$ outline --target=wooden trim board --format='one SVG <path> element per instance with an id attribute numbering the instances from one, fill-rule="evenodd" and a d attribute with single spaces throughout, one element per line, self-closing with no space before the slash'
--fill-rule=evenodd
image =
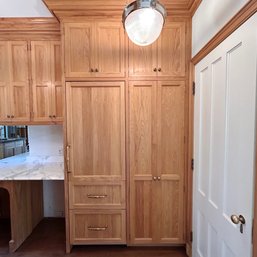
<path id="1" fill-rule="evenodd" d="M 230 35 L 248 19 L 257 11 L 257 0 L 250 0 L 226 25 L 201 49 L 192 59 L 192 63 L 195 65 L 199 62 L 206 56 L 223 41 Z"/>

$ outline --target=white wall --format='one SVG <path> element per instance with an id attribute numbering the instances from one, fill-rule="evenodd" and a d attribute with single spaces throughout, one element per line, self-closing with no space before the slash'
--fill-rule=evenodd
<path id="1" fill-rule="evenodd" d="M 201 4 L 193 17 L 192 24 L 192 56 L 198 53 L 201 48 L 221 29 L 236 13 L 250 0 L 202 0 Z"/>
<path id="2" fill-rule="evenodd" d="M 44 156 L 47 155 L 63 155 L 63 131 L 62 126 L 55 125 L 49 126 L 43 125 L 45 126 L 28 126 L 28 133 L 30 153 L 31 154 Z M 64 181 L 43 181 L 44 201 L 44 217 L 64 217 Z"/>
<path id="3" fill-rule="evenodd" d="M 0 0 L 0 17 L 51 17 L 52 15 L 45 5 L 42 1 L 43 0 Z"/>

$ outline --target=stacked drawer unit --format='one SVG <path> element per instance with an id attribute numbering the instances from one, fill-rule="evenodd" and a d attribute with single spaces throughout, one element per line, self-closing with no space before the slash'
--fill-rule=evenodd
<path id="1" fill-rule="evenodd" d="M 66 84 L 67 100 L 68 105 L 67 136 L 68 146 L 67 150 L 68 170 L 69 199 L 70 241 L 71 245 L 82 244 L 126 244 L 126 218 L 125 183 L 125 129 L 124 82 L 71 82 Z"/>

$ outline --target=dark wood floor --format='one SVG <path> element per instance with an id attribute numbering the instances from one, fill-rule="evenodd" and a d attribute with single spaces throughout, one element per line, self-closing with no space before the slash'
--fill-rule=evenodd
<path id="1" fill-rule="evenodd" d="M 137 247 L 115 246 L 77 246 L 73 248 L 71 254 L 65 254 L 65 240 L 64 219 L 44 219 L 36 228 L 31 235 L 16 252 L 12 254 L 8 254 L 8 241 L 10 237 L 9 233 L 10 229 L 9 225 L 5 221 L 5 224 L 0 223 L 0 257 L 61 257 L 65 256 L 76 257 L 148 257 L 186 257 L 185 251 L 183 248 L 161 247 Z"/>

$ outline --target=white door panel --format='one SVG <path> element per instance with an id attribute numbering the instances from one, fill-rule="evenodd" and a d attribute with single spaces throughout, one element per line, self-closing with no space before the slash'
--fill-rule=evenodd
<path id="1" fill-rule="evenodd" d="M 251 241 L 253 209 L 254 154 L 255 146 L 256 87 L 257 31 L 257 14 L 243 25 L 199 63 L 196 67 L 195 76 L 196 80 L 194 146 L 195 169 L 194 173 L 193 226 L 194 237 L 193 246 L 193 257 L 252 257 L 252 248 Z M 231 214 L 242 215 L 246 218 L 246 223 L 243 227 L 243 233 L 240 233 L 240 225 L 233 224 L 231 220 Z"/>

